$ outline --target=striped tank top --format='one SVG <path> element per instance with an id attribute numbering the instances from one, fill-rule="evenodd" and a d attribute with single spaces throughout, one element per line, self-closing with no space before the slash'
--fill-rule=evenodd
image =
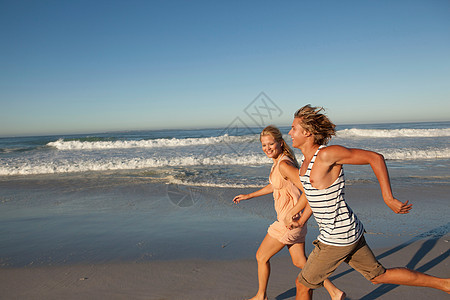
<path id="1" fill-rule="evenodd" d="M 362 224 L 345 201 L 344 197 L 345 181 L 343 167 L 338 177 L 328 188 L 322 189 L 317 189 L 313 187 L 310 181 L 310 173 L 318 153 L 325 146 L 321 145 L 315 153 L 310 163 L 304 176 L 300 177 L 307 199 L 319 228 L 319 233 L 318 240 L 326 244 L 336 246 L 346 246 L 355 243 L 362 236 L 364 229 Z M 303 156 L 301 162 L 302 165 L 305 158 Z"/>

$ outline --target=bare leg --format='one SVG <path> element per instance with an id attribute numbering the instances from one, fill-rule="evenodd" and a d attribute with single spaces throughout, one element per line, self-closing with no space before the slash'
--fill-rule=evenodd
<path id="1" fill-rule="evenodd" d="M 328 279 L 326 279 L 323 284 L 325 289 L 328 291 L 332 300 L 344 300 L 346 296 L 345 292 L 344 292 L 339 289 Z"/>
<path id="2" fill-rule="evenodd" d="M 258 265 L 258 276 L 259 288 L 257 294 L 250 300 L 263 300 L 267 299 L 267 287 L 270 274 L 270 258 L 281 250 L 285 245 L 281 243 L 267 234 L 260 246 L 257 252 L 256 257 Z"/>
<path id="3" fill-rule="evenodd" d="M 305 253 L 305 244 L 303 243 L 299 243 L 289 246 L 289 251 L 290 253 L 292 258 L 293 264 L 299 268 L 303 269 L 307 259 Z M 324 286 L 325 288 L 328 292 L 329 293 L 332 300 L 341 300 L 345 299 L 346 294 L 335 286 L 330 280 L 326 279 L 324 282 Z"/>
<path id="4" fill-rule="evenodd" d="M 308 288 L 299 282 L 297 277 L 296 282 L 296 300 L 311 300 L 313 295 L 313 290 Z"/>
<path id="5" fill-rule="evenodd" d="M 391 269 L 387 269 L 385 273 L 378 276 L 371 280 L 372 283 L 377 284 L 385 283 L 402 285 L 415 286 L 428 287 L 438 289 L 450 294 L 450 278 L 440 278 L 432 276 L 409 269 L 405 268 L 393 268 Z"/>

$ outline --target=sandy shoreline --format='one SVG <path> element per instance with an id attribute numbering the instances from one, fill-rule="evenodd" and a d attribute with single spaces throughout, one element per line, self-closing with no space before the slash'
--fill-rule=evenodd
<path id="1" fill-rule="evenodd" d="M 274 220 L 273 201 L 270 196 L 236 205 L 232 205 L 232 196 L 255 189 L 181 187 L 181 196 L 191 195 L 191 206 L 178 205 L 171 197 L 174 186 L 161 183 L 149 183 L 146 178 L 127 176 L 66 176 L 60 177 L 42 176 L 0 180 L 0 228 L 0 299 L 7 299 L 206 299 L 243 299 L 253 296 L 257 288 L 257 267 L 254 255 L 269 226 Z M 367 229 L 366 240 L 386 267 L 405 266 L 440 277 L 450 277 L 448 205 L 449 186 L 444 184 L 424 185 L 419 188 L 406 184 L 396 187 L 395 191 L 400 200 L 411 200 L 415 207 L 409 215 L 394 215 L 379 197 L 379 186 L 368 183 L 350 184 L 346 195 L 351 206 Z M 349 299 L 448 299 L 448 294 L 430 289 L 406 287 L 374 286 L 356 272 L 346 272 L 346 267 L 340 267 L 331 278 L 336 285 L 347 292 Z M 272 260 L 272 274 L 269 284 L 269 299 L 295 299 L 294 281 L 299 271 L 291 263 L 287 251 L 283 251 Z M 308 253 L 313 249 L 311 243 L 319 233 L 313 219 L 309 221 L 306 249 Z M 324 288 L 315 292 L 315 299 L 330 299 Z"/>
<path id="2" fill-rule="evenodd" d="M 239 260 L 185 260 L 153 261 L 140 263 L 132 262 L 79 265 L 46 266 L 17 268 L 0 268 L 0 293 L 3 299 L 208 299 L 243 299 L 253 295 L 257 288 L 256 263 L 253 259 Z M 438 239 L 422 239 L 398 245 L 393 248 L 373 250 L 386 267 L 405 266 L 440 277 L 450 277 L 449 246 L 450 234 Z M 355 271 L 349 271 L 347 266 L 343 265 L 333 275 L 332 280 L 337 286 L 346 291 L 349 299 L 448 299 L 448 295 L 440 291 L 424 288 L 384 285 L 374 286 Z M 289 256 L 279 255 L 272 259 L 272 274 L 269 286 L 269 299 L 295 299 L 294 281 L 298 271 L 291 263 Z M 324 288 L 315 291 L 315 299 L 330 299 Z"/>

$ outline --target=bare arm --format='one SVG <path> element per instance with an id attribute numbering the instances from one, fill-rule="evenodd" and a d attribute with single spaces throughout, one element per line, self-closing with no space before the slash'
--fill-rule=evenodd
<path id="1" fill-rule="evenodd" d="M 234 197 L 233 201 L 234 203 L 238 203 L 243 200 L 247 200 L 252 198 L 261 196 L 273 193 L 273 188 L 272 184 L 269 184 L 267 185 L 261 189 L 256 191 L 249 194 L 241 194 L 235 197 Z"/>
<path id="2" fill-rule="evenodd" d="M 381 154 L 371 151 L 359 149 L 350 149 L 340 146 L 329 146 L 323 150 L 323 152 L 320 158 L 323 162 L 331 167 L 334 165 L 353 164 L 357 165 L 370 164 L 373 171 L 379 182 L 384 202 L 397 214 L 404 214 L 409 212 L 412 207 L 412 204 L 408 204 L 408 201 L 403 203 L 395 198 L 394 197 L 392 191 L 388 172 L 384 158 Z"/>
<path id="3" fill-rule="evenodd" d="M 309 205 L 309 203 L 307 203 L 305 208 L 304 209 L 300 218 L 297 225 L 302 226 L 306 223 L 311 216 L 312 215 L 312 211 Z M 305 198 L 306 200 L 306 197 Z"/>
<path id="4" fill-rule="evenodd" d="M 284 177 L 288 179 L 292 182 L 298 187 L 301 192 L 301 195 L 299 199 L 292 209 L 287 213 L 284 222 L 287 227 L 296 227 L 303 226 L 308 220 L 312 213 L 311 209 L 307 201 L 299 175 L 299 171 L 296 167 L 289 163 L 285 161 L 280 163 L 280 172 Z M 301 212 L 303 211 L 300 219 L 294 220 L 292 219 Z M 292 226 L 293 220 L 294 224 Z"/>
<path id="5" fill-rule="evenodd" d="M 304 226 L 305 224 L 311 216 L 312 215 L 312 211 L 309 205 L 309 203 L 306 203 L 306 205 L 301 214 L 300 218 L 298 218 L 298 213 L 293 214 L 291 218 L 292 213 L 297 210 L 296 209 L 295 207 L 292 209 L 290 213 L 288 213 L 284 221 L 286 227 L 290 229 L 294 229 L 295 228 Z"/>
<path id="6" fill-rule="evenodd" d="M 299 173 L 299 169 L 291 163 L 285 160 L 281 162 L 280 163 L 280 167 L 279 165 L 281 175 L 285 178 L 291 181 L 302 193 L 304 192 L 302 182 L 301 184 Z"/>

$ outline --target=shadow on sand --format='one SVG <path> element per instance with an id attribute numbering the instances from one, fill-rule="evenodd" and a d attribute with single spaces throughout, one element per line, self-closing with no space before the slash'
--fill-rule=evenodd
<path id="1" fill-rule="evenodd" d="M 433 249 L 439 239 L 448 233 L 450 228 L 450 222 L 448 223 L 416 236 L 400 245 L 382 253 L 375 257 L 379 260 L 395 253 L 407 247 L 413 243 L 424 239 L 424 242 L 420 248 L 406 265 L 405 267 L 411 269 L 424 273 L 440 263 L 450 256 L 450 249 L 420 267 L 416 269 L 415 268 L 420 261 Z M 391 291 L 399 285 L 386 284 L 382 284 L 374 290 L 361 298 L 361 300 L 376 299 Z M 280 300 L 295 297 L 296 293 L 296 289 L 292 288 L 276 297 L 275 299 Z M 353 268 L 330 277 L 331 281 L 356 271 Z"/>

